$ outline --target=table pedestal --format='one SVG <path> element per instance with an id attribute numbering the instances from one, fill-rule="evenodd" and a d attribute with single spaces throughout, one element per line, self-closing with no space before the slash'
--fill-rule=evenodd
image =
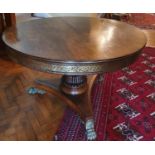
<path id="1" fill-rule="evenodd" d="M 65 104 L 66 104 L 71 108 L 78 113 L 81 119 L 85 124 L 86 132 L 88 141 L 89 140 L 95 140 L 97 136 L 94 127 L 94 122 L 92 109 L 91 98 L 91 90 L 96 76 L 92 76 L 91 78 L 87 78 L 87 76 L 83 75 L 63 75 L 61 79 L 43 80 L 36 80 L 37 83 L 48 87 L 52 90 L 52 94 L 56 95 L 58 97 L 63 100 Z M 31 94 L 32 91 L 30 87 L 29 93 Z M 38 92 L 40 91 L 36 91 L 36 93 Z"/>

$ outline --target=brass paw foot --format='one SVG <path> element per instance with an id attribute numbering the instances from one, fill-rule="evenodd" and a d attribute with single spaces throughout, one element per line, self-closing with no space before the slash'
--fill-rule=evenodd
<path id="1" fill-rule="evenodd" d="M 87 140 L 95 140 L 97 136 L 97 135 L 94 128 L 94 120 L 92 119 L 88 119 L 86 122 L 86 128 Z"/>
<path id="2" fill-rule="evenodd" d="M 34 87 L 31 87 L 27 89 L 28 94 L 32 95 L 37 94 L 43 95 L 47 92 L 44 90 L 38 89 Z"/>

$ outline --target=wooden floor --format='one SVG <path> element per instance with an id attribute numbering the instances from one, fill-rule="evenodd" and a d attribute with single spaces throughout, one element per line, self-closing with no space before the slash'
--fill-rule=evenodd
<path id="1" fill-rule="evenodd" d="M 8 58 L 3 56 L 4 57 L 0 57 L 0 140 L 52 140 L 54 133 L 55 133 L 62 118 L 65 107 L 62 101 L 55 97 L 50 93 L 43 95 L 31 95 L 33 96 L 27 94 L 26 89 L 30 86 L 36 86 L 33 81 L 38 78 L 52 78 L 52 76 L 47 74 L 31 70 L 11 62 Z"/>
<path id="2" fill-rule="evenodd" d="M 11 61 L 5 56 L 0 56 L 0 140 L 52 140 L 53 137 L 60 123 L 64 113 L 65 107 L 64 103 L 54 96 L 49 92 L 44 95 L 31 95 L 33 96 L 27 94 L 26 89 L 31 86 L 38 86 L 34 82 L 35 79 L 40 78 L 52 78 L 55 76 L 35 71 L 21 66 L 16 64 Z M 147 46 L 155 47 L 155 30 L 145 30 L 148 40 Z M 5 51 L 0 51 L 1 54 Z"/>

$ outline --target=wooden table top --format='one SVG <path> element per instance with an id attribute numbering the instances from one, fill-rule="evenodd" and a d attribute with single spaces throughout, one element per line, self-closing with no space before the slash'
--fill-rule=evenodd
<path id="1" fill-rule="evenodd" d="M 16 27 L 11 27 L 5 30 L 2 37 L 4 42 L 8 47 L 14 51 L 9 53 L 19 58 L 21 56 L 26 57 L 30 58 L 41 61 L 46 62 L 67 64 L 72 63 L 76 63 L 82 65 L 86 64 L 103 63 L 110 62 L 120 58 L 125 58 L 134 56 L 145 46 L 146 42 L 146 38 L 143 32 L 139 29 L 131 25 L 126 24 L 126 23 L 113 20 L 87 17 L 55 17 L 53 18 L 43 19 L 28 21 L 21 23 L 16 25 Z M 104 68 L 103 71 L 107 71 Z"/>

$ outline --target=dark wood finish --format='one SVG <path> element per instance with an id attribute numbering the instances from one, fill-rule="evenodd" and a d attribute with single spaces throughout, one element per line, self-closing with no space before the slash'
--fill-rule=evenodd
<path id="1" fill-rule="evenodd" d="M 6 27 L 15 25 L 16 23 L 15 18 L 15 14 L 14 13 L 10 13 L 4 14 L 5 13 L 0 13 L 0 55 L 4 55 L 5 53 L 3 51 L 4 47 L 4 43 L 3 43 L 1 38 L 2 34 L 2 33 Z"/>
<path id="2" fill-rule="evenodd" d="M 101 18 L 105 18 L 110 19 L 112 18 L 112 13 L 99 13 L 99 17 Z"/>
<path id="3" fill-rule="evenodd" d="M 0 13 L 0 34 L 2 34 L 3 30 L 8 27 L 13 26 L 17 25 L 16 24 L 16 17 L 14 13 Z"/>
<path id="4" fill-rule="evenodd" d="M 99 16 L 101 18 L 105 18 L 119 20 L 120 21 L 125 18 L 129 20 L 130 16 L 130 13 L 99 13 L 98 17 Z"/>
<path id="5" fill-rule="evenodd" d="M 96 132 L 95 131 L 93 116 L 92 105 L 91 96 L 91 92 L 96 76 L 89 77 L 88 82 L 88 84 L 85 76 L 63 76 L 61 80 L 48 81 L 46 80 L 37 80 L 37 84 L 38 83 L 44 86 L 44 85 L 49 87 L 47 88 L 51 88 L 52 93 L 63 100 L 65 104 L 66 104 L 76 112 L 78 113 L 80 117 L 82 122 L 85 123 L 87 138 L 89 140 L 95 140 L 97 136 Z M 84 91 L 81 91 L 81 85 L 84 87 L 83 90 Z M 63 89 L 67 87 L 68 87 L 68 89 Z M 78 87 L 80 90 L 80 91 L 78 91 Z M 77 89 L 76 91 L 74 90 Z"/>
<path id="6" fill-rule="evenodd" d="M 0 33 L 1 35 L 4 29 L 3 14 L 1 12 L 0 15 Z"/>
<path id="7" fill-rule="evenodd" d="M 85 119 L 92 117 L 91 100 L 91 90 L 96 76 L 90 76 L 87 80 L 87 76 L 83 76 L 80 78 L 85 80 L 83 82 L 71 81 L 74 79 L 70 76 L 65 76 L 65 82 L 64 79 L 64 75 L 61 80 L 59 79 L 47 80 L 36 80 L 36 83 L 41 84 L 39 85 L 48 86 L 43 88 L 46 90 L 51 91 L 51 93 L 55 95 L 59 98 L 61 98 L 64 102 L 66 104 L 73 109 L 80 115 L 82 120 L 85 121 Z M 69 80 L 67 79 L 71 80 L 69 84 L 67 83 L 66 85 L 66 80 Z M 82 92 L 81 90 L 81 86 L 83 86 L 82 88 Z M 42 88 L 41 86 L 38 88 Z"/>
<path id="8" fill-rule="evenodd" d="M 85 91 L 86 93 L 87 87 L 87 77 L 85 76 L 78 76 L 80 75 L 70 76 L 65 75 L 62 77 L 62 81 L 60 87 L 60 88 L 62 91 L 63 92 L 66 94 L 73 95 L 79 95 L 84 93 Z"/>
<path id="9" fill-rule="evenodd" d="M 8 28 L 5 32 L 3 36 L 4 42 L 10 47 L 14 49 L 27 55 L 43 58 L 55 61 L 87 61 L 103 61 L 131 54 L 142 48 L 145 45 L 146 41 L 145 35 L 139 29 L 135 27 L 122 22 L 118 22 L 113 20 L 92 18 L 81 17 L 59 18 L 55 17 L 55 18 L 44 19 L 29 21 L 19 24 L 15 27 Z"/>
<path id="10" fill-rule="evenodd" d="M 16 17 L 15 13 L 4 13 L 5 23 L 6 28 L 7 27 L 14 26 L 16 25 Z"/>
<path id="11" fill-rule="evenodd" d="M 48 72 L 68 73 L 68 70 L 75 70 L 72 72 L 86 73 L 86 69 L 88 73 L 94 73 L 98 72 L 114 70 L 119 69 L 125 64 L 126 65 L 130 64 L 130 61 L 133 62 L 133 58 L 137 57 L 139 51 L 144 47 L 146 43 L 146 39 L 144 34 L 137 28 L 133 26 L 129 25 L 125 23 L 112 20 L 104 19 L 91 18 L 81 17 L 67 17 L 61 18 L 54 17 L 56 18 L 43 19 L 31 21 L 19 24 L 15 27 L 8 28 L 3 35 L 3 40 L 10 48 L 16 50 L 8 53 L 18 62 L 29 67 Z M 40 64 L 43 67 L 38 67 L 39 62 Z M 48 64 L 53 64 L 52 68 Z M 122 63 L 118 65 L 121 59 Z M 65 66 L 65 69 L 61 69 Z"/>
<path id="12" fill-rule="evenodd" d="M 94 124 L 92 116 L 92 111 L 90 94 L 94 79 L 89 84 L 86 77 L 87 74 L 96 74 L 102 72 L 112 71 L 126 66 L 130 64 L 135 60 L 146 43 L 146 38 L 143 32 L 136 27 L 120 22 L 112 20 L 83 17 L 69 17 L 59 18 L 61 17 L 31 21 L 19 24 L 15 27 L 8 28 L 3 34 L 3 40 L 9 49 L 8 54 L 13 60 L 25 66 L 45 72 L 66 74 L 61 79 L 60 85 L 58 86 L 50 84 L 52 92 L 66 103 L 73 109 L 80 114 L 81 118 L 85 121 L 87 136 L 88 140 L 92 140 L 96 138 L 96 134 L 94 130 Z M 49 85 L 47 82 L 37 81 L 41 84 Z"/>
<path id="13" fill-rule="evenodd" d="M 2 36 L 2 33 L 4 29 L 3 14 L 1 13 L 0 13 L 0 36 Z M 0 48 L 3 48 L 3 45 L 1 37 L 0 40 Z M 0 50 L 0 54 L 1 56 L 1 52 Z"/>

